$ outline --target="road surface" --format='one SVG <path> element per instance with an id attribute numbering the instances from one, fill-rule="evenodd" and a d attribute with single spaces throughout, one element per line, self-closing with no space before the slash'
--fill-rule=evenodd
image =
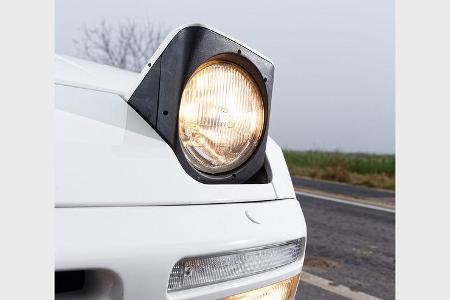
<path id="1" fill-rule="evenodd" d="M 343 287 L 348 290 L 351 296 L 344 297 L 327 290 L 327 286 L 313 285 L 309 282 L 301 281 L 297 295 L 295 299 L 307 300 L 312 299 L 345 299 L 352 298 L 351 292 L 362 292 L 366 296 L 353 299 L 395 299 L 395 213 L 321 199 L 316 197 L 297 194 L 297 198 L 302 206 L 308 229 L 308 236 L 305 260 L 304 271 L 328 283 L 332 291 L 334 287 Z M 366 297 L 368 295 L 375 298 Z"/>

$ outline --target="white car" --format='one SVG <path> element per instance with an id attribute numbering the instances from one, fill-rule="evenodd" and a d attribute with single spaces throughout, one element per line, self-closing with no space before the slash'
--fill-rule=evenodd
<path id="1" fill-rule="evenodd" d="M 306 239 L 306 225 L 281 149 L 268 135 L 268 128 L 274 69 L 273 63 L 261 54 L 222 33 L 203 25 L 190 25 L 179 28 L 169 35 L 140 74 L 67 56 L 56 56 L 55 95 L 56 148 L 55 235 L 55 298 L 61 299 L 294 299 L 304 258 Z"/>

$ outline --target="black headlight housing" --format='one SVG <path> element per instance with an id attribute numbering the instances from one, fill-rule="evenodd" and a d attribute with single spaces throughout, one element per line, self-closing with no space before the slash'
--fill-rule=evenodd
<path id="1" fill-rule="evenodd" d="M 203 183 L 212 184 L 251 183 L 260 183 L 267 182 L 270 173 L 265 167 L 265 151 L 268 132 L 268 126 L 274 71 L 274 65 L 265 58 L 230 38 L 211 29 L 200 25 L 194 25 L 183 28 L 176 33 L 163 50 L 150 67 L 140 83 L 130 97 L 128 103 L 154 128 L 173 150 L 183 168 L 192 178 Z M 264 103 L 264 127 L 259 143 L 252 154 L 242 165 L 228 172 L 216 174 L 209 174 L 199 171 L 190 164 L 183 151 L 178 134 L 178 116 L 181 97 L 185 86 L 189 78 L 199 66 L 210 60 L 216 60 L 227 61 L 239 65 L 251 75 L 259 87 Z"/>

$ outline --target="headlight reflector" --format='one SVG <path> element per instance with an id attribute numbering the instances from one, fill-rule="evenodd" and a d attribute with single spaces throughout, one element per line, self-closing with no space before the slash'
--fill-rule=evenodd
<path id="1" fill-rule="evenodd" d="M 193 74 L 188 81 L 183 91 L 179 109 L 178 130 L 182 148 L 189 162 L 197 169 L 206 173 L 213 174 L 228 172 L 242 165 L 252 154 L 258 145 L 264 128 L 265 116 L 265 110 L 262 95 L 256 82 L 250 74 L 241 67 L 231 62 L 214 60 L 202 64 Z"/>
<path id="2" fill-rule="evenodd" d="M 236 251 L 222 254 L 194 257 L 189 257 L 182 259 L 176 263 L 171 272 L 168 287 L 168 291 L 178 290 L 202 286 L 212 284 L 244 277 L 275 269 L 289 264 L 299 260 L 303 256 L 305 243 L 305 238 L 283 243 Z"/>

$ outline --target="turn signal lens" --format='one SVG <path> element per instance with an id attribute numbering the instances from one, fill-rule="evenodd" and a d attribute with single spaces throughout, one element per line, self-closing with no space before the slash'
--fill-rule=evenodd
<path id="1" fill-rule="evenodd" d="M 209 61 L 199 67 L 189 79 L 183 91 L 179 111 L 179 119 L 178 130 L 182 148 L 189 162 L 197 169 L 206 173 L 215 174 L 230 171 L 242 165 L 252 154 L 256 148 L 262 135 L 265 117 L 263 99 L 257 84 L 250 74 L 241 67 L 233 63 L 224 61 Z"/>
<path id="2" fill-rule="evenodd" d="M 293 300 L 295 295 L 298 284 L 299 278 L 299 274 L 289 279 L 279 282 L 275 284 L 248 292 L 224 298 L 223 300 Z"/>
<path id="3" fill-rule="evenodd" d="M 211 255 L 184 258 L 178 261 L 174 266 L 170 275 L 168 287 L 168 292 L 172 291 L 198 287 L 245 277 L 276 269 L 300 260 L 303 256 L 305 244 L 305 238 L 278 244 L 269 245 L 261 247 L 244 249 L 226 253 Z"/>

